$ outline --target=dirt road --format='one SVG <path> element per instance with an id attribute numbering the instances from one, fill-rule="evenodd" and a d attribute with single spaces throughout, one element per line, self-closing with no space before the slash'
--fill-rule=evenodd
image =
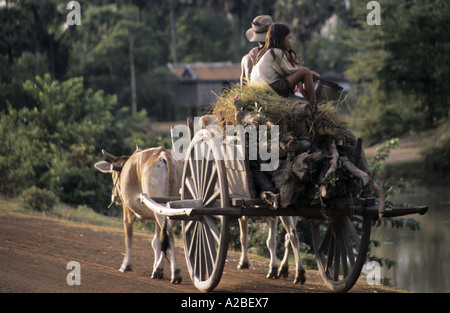
<path id="1" fill-rule="evenodd" d="M 168 263 L 165 269 L 166 277 L 161 281 L 150 279 L 153 260 L 153 252 L 150 244 L 151 236 L 142 230 L 135 233 L 133 260 L 133 271 L 124 273 L 118 272 L 123 256 L 124 247 L 122 229 L 79 224 L 58 220 L 0 212 L 0 292 L 83 293 L 198 293 L 187 273 L 181 242 L 177 242 L 178 250 L 178 260 L 182 270 L 183 282 L 177 285 L 170 284 L 169 278 L 170 270 Z M 253 256 L 251 268 L 244 271 L 236 269 L 239 254 L 230 250 L 222 279 L 215 292 L 250 293 L 284 293 L 329 292 L 317 271 L 307 271 L 307 282 L 303 285 L 293 285 L 293 275 L 286 279 L 268 280 L 265 277 L 268 265 L 268 260 Z M 66 279 L 73 268 L 67 269 L 67 264 L 71 261 L 79 262 L 81 269 L 80 273 L 81 285 L 68 285 Z M 352 292 L 391 292 L 394 290 L 368 286 L 364 281 L 353 287 Z"/>

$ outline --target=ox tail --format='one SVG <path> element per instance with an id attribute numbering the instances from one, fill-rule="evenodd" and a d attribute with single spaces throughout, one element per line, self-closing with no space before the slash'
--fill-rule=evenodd
<path id="1" fill-rule="evenodd" d="M 172 192 L 173 174 L 174 176 L 173 170 L 174 172 L 173 165 L 173 164 L 171 156 L 167 151 L 165 151 L 162 153 L 162 157 L 167 167 L 167 173 L 166 192 L 166 196 L 171 196 Z"/>
<path id="2" fill-rule="evenodd" d="M 161 230 L 161 250 L 164 254 L 165 257 L 167 254 L 167 250 L 170 246 L 170 235 L 169 231 L 170 231 L 167 224 L 168 224 L 168 222 L 167 217 L 164 222 L 164 225 Z"/>

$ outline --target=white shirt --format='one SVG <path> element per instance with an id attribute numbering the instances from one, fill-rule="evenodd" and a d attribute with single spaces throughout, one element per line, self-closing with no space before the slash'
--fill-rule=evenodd
<path id="1" fill-rule="evenodd" d="M 299 70 L 301 66 L 300 65 L 294 66 L 290 63 L 286 55 L 283 50 L 277 48 L 273 48 L 268 50 L 253 68 L 251 74 L 251 80 L 250 84 L 255 84 L 263 82 L 267 84 L 271 84 L 278 80 L 285 78 L 290 75 Z M 273 52 L 275 55 L 275 61 L 273 56 Z"/>

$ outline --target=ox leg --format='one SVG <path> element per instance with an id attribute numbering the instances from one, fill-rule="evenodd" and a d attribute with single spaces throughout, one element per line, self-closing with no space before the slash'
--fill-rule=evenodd
<path id="1" fill-rule="evenodd" d="M 175 254 L 175 244 L 172 229 L 174 228 L 177 221 L 173 220 L 168 220 L 169 225 L 168 229 L 169 233 L 169 244 L 170 244 L 169 248 L 170 252 L 171 274 L 172 274 L 171 279 L 171 283 L 173 284 L 177 284 L 182 282 L 181 271 L 176 261 Z"/>
<path id="2" fill-rule="evenodd" d="M 242 216 L 244 217 L 242 217 L 238 219 L 239 223 L 240 231 L 241 255 L 240 260 L 238 265 L 238 269 L 248 269 L 249 267 L 248 250 L 248 217 Z"/>
<path id="3" fill-rule="evenodd" d="M 282 260 L 280 264 L 280 270 L 278 274 L 279 277 L 284 277 L 284 278 L 288 277 L 289 273 L 289 266 L 290 246 L 291 246 L 290 241 L 290 234 L 286 232 L 285 239 L 285 245 L 284 243 L 285 248 L 285 252 Z M 297 223 L 299 218 L 296 216 L 297 217 L 292 217 L 293 225 L 294 230 Z M 284 224 L 285 223 L 290 223 L 290 219 L 282 218 L 283 226 Z"/>
<path id="4" fill-rule="evenodd" d="M 270 225 L 269 229 L 268 238 L 266 242 L 268 248 L 270 253 L 270 265 L 269 272 L 267 276 L 268 279 L 273 278 L 277 278 L 277 274 L 278 268 L 276 256 L 276 235 L 277 231 L 278 217 L 270 219 L 269 225 Z"/>
<path id="5" fill-rule="evenodd" d="M 126 249 L 124 258 L 121 266 L 119 270 L 120 272 L 131 271 L 132 269 L 130 262 L 131 262 L 131 256 L 132 240 L 133 234 L 134 216 L 132 212 L 127 208 L 124 207 L 124 214 L 123 221 L 125 237 L 125 247 Z"/>
<path id="6" fill-rule="evenodd" d="M 155 235 L 152 241 L 152 245 L 154 252 L 154 261 L 153 272 L 151 278 L 154 279 L 163 279 L 164 275 L 163 272 L 164 268 L 164 254 L 161 250 L 161 228 L 160 222 L 157 217 L 155 221 Z"/>
<path id="7" fill-rule="evenodd" d="M 305 270 L 302 264 L 300 254 L 300 244 L 297 231 L 296 230 L 295 225 L 299 218 L 293 219 L 295 218 L 291 217 L 281 217 L 281 220 L 287 232 L 287 236 L 292 247 L 294 254 L 296 265 L 296 273 L 294 283 L 304 284 L 306 280 L 305 274 Z"/>
<path id="8" fill-rule="evenodd" d="M 285 236 L 285 245 L 284 243 L 285 250 L 283 258 L 280 264 L 280 269 L 278 273 L 278 277 L 284 277 L 284 278 L 288 277 L 289 273 L 289 265 L 290 247 L 290 243 L 289 236 L 287 233 Z"/>

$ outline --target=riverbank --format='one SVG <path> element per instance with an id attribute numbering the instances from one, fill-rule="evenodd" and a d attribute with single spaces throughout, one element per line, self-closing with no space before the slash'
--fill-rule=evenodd
<path id="1" fill-rule="evenodd" d="M 373 228 L 371 240 L 377 240 L 380 244 L 372 250 L 377 257 L 390 259 L 397 264 L 390 269 L 383 268 L 382 276 L 387 278 L 392 286 L 414 292 L 450 292 L 450 261 L 448 253 L 450 245 L 450 235 L 448 226 L 450 221 L 449 188 L 450 179 L 445 171 L 438 173 L 429 171 L 421 153 L 425 147 L 430 147 L 441 136 L 440 131 L 436 129 L 413 135 L 409 134 L 399 137 L 400 146 L 392 151 L 386 161 L 384 170 L 379 177 L 379 181 L 396 183 L 400 178 L 409 184 L 401 194 L 395 194 L 391 200 L 395 203 L 418 205 L 427 205 L 429 209 L 428 213 L 423 216 L 415 215 L 410 217 L 422 224 L 421 231 L 412 231 L 406 228 L 399 229 L 391 227 Z M 369 159 L 374 156 L 378 147 L 383 144 L 379 144 L 364 149 Z"/>
<path id="2" fill-rule="evenodd" d="M 390 221 L 372 229 L 371 239 L 379 242 L 371 252 L 379 258 L 388 259 L 396 263 L 392 268 L 382 267 L 382 277 L 387 277 L 391 286 L 413 292 L 429 293 L 440 292 L 449 293 L 450 291 L 450 187 L 446 186 L 435 187 L 426 185 L 408 187 L 404 192 L 394 195 L 391 200 L 396 204 L 425 205 L 430 208 L 425 215 L 413 215 L 405 217 L 420 223 L 421 226 L 414 231 L 407 227 L 396 228 Z M 402 221 L 406 223 L 407 219 Z"/>
<path id="3" fill-rule="evenodd" d="M 379 179 L 383 181 L 397 181 L 401 178 L 406 181 L 411 185 L 427 185 L 438 186 L 450 183 L 450 179 L 446 173 L 439 172 L 439 173 L 430 172 L 427 168 L 425 162 L 421 153 L 425 147 L 429 147 L 434 142 L 441 136 L 441 130 L 437 129 L 433 129 L 414 134 L 406 134 L 399 137 L 399 147 L 391 151 L 389 156 L 386 160 L 384 171 L 380 175 Z M 369 160 L 375 156 L 377 149 L 385 143 L 383 142 L 364 149 L 366 155 Z"/>

